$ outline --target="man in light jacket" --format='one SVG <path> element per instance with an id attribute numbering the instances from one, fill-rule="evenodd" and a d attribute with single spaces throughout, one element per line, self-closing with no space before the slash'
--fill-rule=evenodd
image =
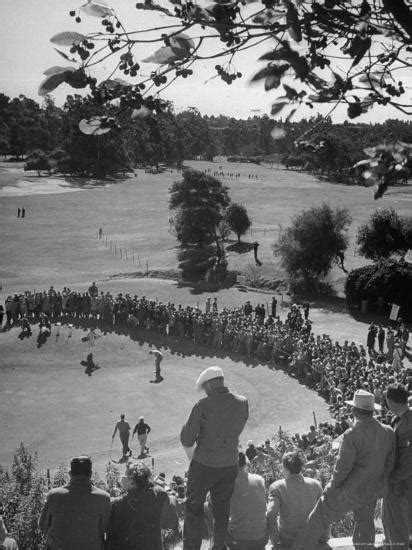
<path id="1" fill-rule="evenodd" d="M 314 550 L 317 546 L 322 532 L 333 522 L 341 518 L 352 510 L 354 520 L 353 543 L 355 550 L 373 550 L 375 537 L 374 514 L 377 500 L 384 495 L 390 474 L 393 468 L 395 455 L 395 435 L 391 427 L 383 425 L 373 417 L 374 409 L 380 408 L 374 401 L 374 395 L 364 390 L 357 390 L 352 401 L 346 401 L 352 408 L 355 424 L 344 433 L 332 477 L 317 504 L 309 516 L 306 526 L 292 546 L 292 550 Z"/>
<path id="2" fill-rule="evenodd" d="M 181 430 L 181 443 L 187 449 L 195 446 L 188 473 L 183 540 L 183 550 L 199 550 L 201 546 L 204 514 L 203 510 L 207 494 L 210 490 L 214 522 L 212 550 L 224 550 L 230 510 L 230 501 L 238 471 L 238 450 L 239 438 L 248 418 L 248 402 L 246 398 L 230 392 L 224 384 L 223 370 L 215 365 L 203 371 L 197 381 L 198 390 L 206 392 L 206 396 L 195 404 L 186 423 Z"/>

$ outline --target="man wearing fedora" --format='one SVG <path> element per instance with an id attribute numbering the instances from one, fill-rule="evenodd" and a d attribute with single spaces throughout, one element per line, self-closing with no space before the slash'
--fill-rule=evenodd
<path id="1" fill-rule="evenodd" d="M 408 407 L 408 392 L 404 385 L 396 383 L 389 386 L 386 393 L 386 400 L 388 407 L 395 415 L 393 423 L 396 437 L 396 447 L 395 466 L 389 478 L 389 489 L 383 500 L 383 523 L 386 543 L 388 549 L 405 550 L 412 546 L 412 411 Z"/>
<path id="2" fill-rule="evenodd" d="M 182 445 L 192 454 L 188 474 L 183 535 L 183 550 L 200 550 L 204 520 L 204 504 L 208 493 L 210 493 L 214 523 L 213 532 L 212 550 L 224 550 L 227 532 L 231 499 L 238 471 L 238 450 L 239 438 L 248 418 L 248 402 L 246 398 L 232 393 L 224 384 L 224 377 L 222 369 L 216 365 L 203 371 L 196 382 L 199 391 L 205 391 L 206 396 L 198 401 L 193 408 L 186 423 L 182 428 L 180 437 Z"/>
<path id="3" fill-rule="evenodd" d="M 355 422 L 343 435 L 338 456 L 334 468 L 332 477 L 315 507 L 309 515 L 306 526 L 292 545 L 292 550 L 314 550 L 317 546 L 322 533 L 332 523 L 352 511 L 354 520 L 353 543 L 355 550 L 373 550 L 375 537 L 374 514 L 377 501 L 385 492 L 389 475 L 393 469 L 395 454 L 395 435 L 391 427 L 383 425 L 373 417 L 374 410 L 381 408 L 375 404 L 373 395 L 365 390 L 357 390 L 352 401 L 346 401 L 352 408 L 352 412 Z"/>

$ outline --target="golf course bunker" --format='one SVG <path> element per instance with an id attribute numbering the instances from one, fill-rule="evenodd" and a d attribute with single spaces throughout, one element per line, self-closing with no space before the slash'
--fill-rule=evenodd
<path id="1" fill-rule="evenodd" d="M 13 184 L 0 187 L 0 196 L 15 197 L 34 195 L 67 193 L 81 190 L 81 188 L 72 185 L 63 179 L 53 178 L 40 178 L 35 180 L 20 180 Z"/>

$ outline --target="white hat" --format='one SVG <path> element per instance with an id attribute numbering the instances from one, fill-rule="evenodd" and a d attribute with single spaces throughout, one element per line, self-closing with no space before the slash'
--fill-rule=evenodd
<path id="1" fill-rule="evenodd" d="M 344 401 L 348 404 L 359 409 L 370 411 L 376 410 L 380 410 L 381 406 L 375 403 L 374 395 L 367 391 L 361 389 L 356 391 L 352 400 Z"/>
<path id="2" fill-rule="evenodd" d="M 201 373 L 196 382 L 197 389 L 200 391 L 201 390 L 204 383 L 215 378 L 221 377 L 225 377 L 224 376 L 222 369 L 218 366 L 213 366 L 206 369 Z"/>

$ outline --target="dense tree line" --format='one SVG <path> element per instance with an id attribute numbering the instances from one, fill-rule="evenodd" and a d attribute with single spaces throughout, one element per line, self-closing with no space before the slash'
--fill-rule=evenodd
<path id="1" fill-rule="evenodd" d="M 324 172 L 330 177 L 343 174 L 364 157 L 363 149 L 379 144 L 384 140 L 412 142 L 412 123 L 395 120 L 388 120 L 379 124 L 334 124 L 330 118 L 315 117 L 292 123 L 276 121 L 266 115 L 241 119 L 225 116 L 202 116 L 194 107 L 176 114 L 171 103 L 163 112 L 140 117 L 138 109 L 134 118 L 126 115 L 116 118 L 116 126 L 100 137 L 83 134 L 79 129 L 79 121 L 102 116 L 113 121 L 114 110 L 109 106 L 102 106 L 94 98 L 69 95 L 62 107 L 57 107 L 47 95 L 42 106 L 25 96 L 11 99 L 0 93 L 0 154 L 13 156 L 19 159 L 39 151 L 46 153 L 62 172 L 74 174 L 91 173 L 104 175 L 113 168 L 117 170 L 131 169 L 139 163 L 156 165 L 160 163 L 181 164 L 184 159 L 194 159 L 199 157 L 211 160 L 215 155 L 251 157 L 255 161 L 280 159 L 294 167 L 299 166 L 313 171 Z M 282 127 L 281 135 L 275 135 L 275 127 Z"/>

